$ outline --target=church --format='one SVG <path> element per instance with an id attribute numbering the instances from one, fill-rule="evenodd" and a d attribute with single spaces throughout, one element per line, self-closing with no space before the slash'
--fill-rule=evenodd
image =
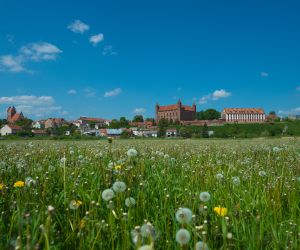
<path id="1" fill-rule="evenodd" d="M 7 122 L 11 124 L 13 124 L 18 121 L 23 119 L 24 117 L 23 113 L 22 112 L 18 113 L 17 112 L 15 107 L 14 106 L 7 108 Z"/>
<path id="2" fill-rule="evenodd" d="M 158 103 L 156 106 L 156 122 L 158 123 L 160 119 L 164 118 L 165 119 L 169 121 L 173 120 L 173 122 L 177 121 L 181 122 L 182 121 L 188 121 L 195 120 L 196 116 L 196 103 L 191 106 L 183 105 L 181 101 L 179 100 L 177 104 L 170 105 L 164 106 L 160 106 Z"/>

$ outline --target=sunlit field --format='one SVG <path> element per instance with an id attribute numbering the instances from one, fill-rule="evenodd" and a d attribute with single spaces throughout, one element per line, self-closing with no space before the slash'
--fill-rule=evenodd
<path id="1" fill-rule="evenodd" d="M 0 197 L 0 210 L 1 214 L 0 227 L 0 249 L 161 249 L 255 249 L 300 249 L 300 139 L 246 140 L 129 140 L 97 141 L 60 142 L 52 141 L 22 141 L 0 142 Z"/>

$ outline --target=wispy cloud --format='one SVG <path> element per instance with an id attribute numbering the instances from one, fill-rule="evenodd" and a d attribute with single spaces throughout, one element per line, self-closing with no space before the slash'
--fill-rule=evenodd
<path id="1" fill-rule="evenodd" d="M 260 73 L 261 77 L 268 77 L 269 75 L 269 73 L 267 72 L 262 72 Z"/>
<path id="2" fill-rule="evenodd" d="M 0 71 L 13 72 L 11 73 L 26 72 L 33 72 L 26 68 L 25 64 L 29 62 L 39 62 L 43 61 L 56 60 L 59 55 L 62 51 L 56 46 L 50 43 L 46 42 L 39 42 L 37 43 L 32 43 L 25 45 L 21 47 L 16 55 L 10 55 L 12 54 L 4 55 L 0 55 Z"/>
<path id="3" fill-rule="evenodd" d="M 85 97 L 92 98 L 90 97 L 95 97 L 96 96 L 96 92 L 89 88 L 87 88 L 83 89 L 83 90 Z"/>
<path id="4" fill-rule="evenodd" d="M 280 115 L 293 115 L 300 114 L 300 107 L 296 107 L 298 108 L 294 108 L 289 110 L 279 110 L 278 113 Z"/>
<path id="5" fill-rule="evenodd" d="M 221 90 L 216 90 L 212 93 L 204 96 L 199 99 L 198 104 L 204 104 L 211 100 L 215 100 L 214 101 L 224 98 L 226 98 L 232 95 L 231 92 L 229 92 L 224 89 L 219 89 Z"/>
<path id="6" fill-rule="evenodd" d="M 77 19 L 78 20 L 73 21 L 72 23 L 68 25 L 68 30 L 69 28 L 72 32 L 82 34 L 89 30 L 90 28 L 90 26 L 83 22 Z"/>
<path id="7" fill-rule="evenodd" d="M 296 90 L 299 91 L 300 91 L 300 86 L 296 87 Z"/>
<path id="8" fill-rule="evenodd" d="M 20 56 L 6 55 L 2 55 L 4 56 L 0 56 L 0 71 L 6 71 L 15 73 L 19 72 L 26 71 L 26 69 L 24 66 L 24 61 L 22 57 Z"/>
<path id="9" fill-rule="evenodd" d="M 63 110 L 61 106 L 55 105 L 55 101 L 53 97 L 51 96 L 41 96 L 27 95 L 24 95 L 20 96 L 11 96 L 7 97 L 7 96 L 0 97 L 0 104 L 8 105 L 12 105 L 16 106 L 17 110 L 23 112 L 25 116 L 29 116 L 32 115 L 38 117 L 45 117 L 49 115 L 62 115 L 67 113 L 67 112 Z"/>
<path id="10" fill-rule="evenodd" d="M 118 96 L 122 91 L 122 89 L 120 88 L 116 88 L 116 89 L 109 91 L 105 92 L 104 97 L 109 97 Z"/>
<path id="11" fill-rule="evenodd" d="M 74 89 L 70 89 L 70 91 L 69 89 L 67 93 L 70 95 L 76 95 L 77 93 L 78 92 Z"/>
<path id="12" fill-rule="evenodd" d="M 13 44 L 14 44 L 15 40 L 15 39 L 14 35 L 10 34 L 8 34 L 7 33 L 6 38 L 8 42 L 8 43 Z"/>
<path id="13" fill-rule="evenodd" d="M 102 55 L 105 56 L 110 55 L 114 56 L 112 55 L 117 55 L 117 52 L 113 49 L 112 45 L 107 45 L 103 48 Z"/>
<path id="14" fill-rule="evenodd" d="M 99 33 L 99 34 L 91 36 L 89 39 L 90 43 L 94 44 L 93 45 L 93 46 L 97 46 L 97 44 L 104 40 L 104 35 L 101 33 Z"/>
<path id="15" fill-rule="evenodd" d="M 146 112 L 146 109 L 144 108 L 135 108 L 133 112 L 133 113 L 138 114 L 142 114 Z"/>

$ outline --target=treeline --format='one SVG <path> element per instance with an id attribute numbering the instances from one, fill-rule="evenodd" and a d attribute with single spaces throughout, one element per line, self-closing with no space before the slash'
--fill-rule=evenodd
<path id="1" fill-rule="evenodd" d="M 277 122 L 249 124 L 226 124 L 222 126 L 174 126 L 173 124 L 172 128 L 176 128 L 179 136 L 186 138 L 205 138 L 209 137 L 222 138 L 248 138 L 263 137 L 286 136 L 300 136 L 300 121 L 286 121 L 284 122 Z M 165 128 L 165 130 L 169 128 L 169 126 Z"/>

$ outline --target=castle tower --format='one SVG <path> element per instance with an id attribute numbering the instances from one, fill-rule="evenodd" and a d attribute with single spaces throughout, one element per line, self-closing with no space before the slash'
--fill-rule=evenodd
<path id="1" fill-rule="evenodd" d="M 7 109 L 7 120 L 8 122 L 12 122 L 12 117 L 16 114 L 16 110 L 14 106 L 10 107 Z"/>

